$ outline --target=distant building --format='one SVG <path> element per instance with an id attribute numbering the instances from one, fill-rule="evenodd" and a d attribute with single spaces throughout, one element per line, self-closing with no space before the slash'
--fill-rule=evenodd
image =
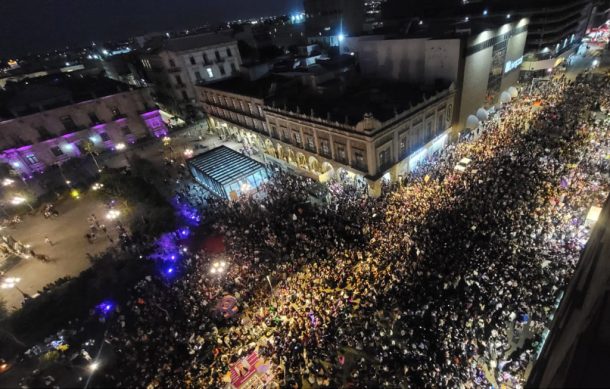
<path id="1" fill-rule="evenodd" d="M 114 80 L 138 87 L 143 87 L 147 86 L 146 75 L 143 65 L 137 53 L 135 52 L 130 52 L 104 57 L 102 60 L 102 66 L 107 77 Z"/>
<path id="2" fill-rule="evenodd" d="M 209 33 L 197 35 L 191 35 L 164 40 L 154 47 L 148 47 L 141 56 L 142 62 L 149 79 L 154 85 L 157 101 L 165 108 L 173 114 L 186 117 L 197 115 L 195 84 L 200 83 L 214 82 L 232 77 L 238 71 L 242 62 L 236 41 L 230 35 Z"/>
<path id="3" fill-rule="evenodd" d="M 383 22 L 386 28 L 391 28 L 393 32 L 402 32 L 429 31 L 429 26 L 441 23 L 455 31 L 470 29 L 473 24 L 492 23 L 497 25 L 501 22 L 519 20 L 525 18 L 529 20 L 528 34 L 524 51 L 524 63 L 521 71 L 532 76 L 544 73 L 547 69 L 557 66 L 577 51 L 588 27 L 594 22 L 600 23 L 599 16 L 608 15 L 608 0 L 451 0 L 430 0 L 422 2 L 406 2 L 402 0 L 387 0 L 382 7 Z"/>
<path id="4" fill-rule="evenodd" d="M 363 30 L 365 14 L 364 0 L 304 0 L 304 11 L 306 15 L 305 24 L 306 28 L 305 30 L 308 38 L 321 36 L 326 37 L 332 36 L 339 37 L 350 35 L 360 34 Z"/>
<path id="5" fill-rule="evenodd" d="M 341 45 L 342 52 L 353 54 L 357 59 L 363 76 L 414 83 L 420 82 L 432 86 L 439 82 L 445 83 L 455 83 L 458 93 L 456 104 L 456 124 L 453 129 L 459 131 L 465 128 L 474 126 L 497 104 L 513 97 L 514 89 L 510 88 L 517 84 L 520 68 L 523 61 L 528 24 L 527 19 L 521 19 L 492 28 L 487 26 L 458 33 L 450 33 L 402 35 L 368 35 L 347 37 Z"/>
<path id="6" fill-rule="evenodd" d="M 380 194 L 381 180 L 396 180 L 416 167 L 419 162 L 445 146 L 451 128 L 456 91 L 448 85 L 425 91 L 413 84 L 360 79 L 355 76 L 348 65 L 339 60 L 322 70 L 320 65 L 313 67 L 313 72 L 304 72 L 299 76 L 297 72 L 263 78 L 255 81 L 229 80 L 200 87 L 200 97 L 203 108 L 208 115 L 211 127 L 223 137 L 232 137 L 261 152 L 267 161 L 324 182 L 334 177 L 341 180 L 358 179 L 369 185 L 372 194 Z"/>
<path id="7" fill-rule="evenodd" d="M 96 151 L 113 150 L 119 142 L 128 145 L 148 136 L 165 136 L 167 129 L 152 99 L 148 88 L 134 89 L 124 84 L 105 78 L 82 78 L 57 75 L 23 82 L 0 94 L 0 160 L 11 165 L 14 170 L 27 178 L 36 172 L 42 172 L 49 166 L 62 163 L 71 158 L 85 156 L 89 150 Z"/>

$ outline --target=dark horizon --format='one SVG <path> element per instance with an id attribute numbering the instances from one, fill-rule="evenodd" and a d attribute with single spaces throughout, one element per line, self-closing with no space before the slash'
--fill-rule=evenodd
<path id="1" fill-rule="evenodd" d="M 0 12 L 3 16 L 3 22 L 0 26 L 0 58 L 5 58 L 73 46 L 82 46 L 94 41 L 98 42 L 102 41 L 122 39 L 151 32 L 190 28 L 230 20 L 274 15 L 293 12 L 302 8 L 302 0 L 130 0 L 126 2 L 119 0 L 61 0 L 61 2 L 49 0 L 2 0 L 0 4 Z"/>

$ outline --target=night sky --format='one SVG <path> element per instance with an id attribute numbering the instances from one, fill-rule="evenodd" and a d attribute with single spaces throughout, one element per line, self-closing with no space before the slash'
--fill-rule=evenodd
<path id="1" fill-rule="evenodd" d="M 211 22 L 286 13 L 302 9 L 302 0 L 0 0 L 0 58 L 65 46 L 82 44 L 94 40 L 98 41 L 121 38 L 156 31 L 163 31 L 197 26 Z"/>

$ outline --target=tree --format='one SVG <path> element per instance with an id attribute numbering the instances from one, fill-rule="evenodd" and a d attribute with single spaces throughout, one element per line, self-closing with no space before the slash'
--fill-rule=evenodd
<path id="1" fill-rule="evenodd" d="M 91 156 L 99 172 L 101 169 L 94 155 L 98 155 L 94 143 L 90 140 L 85 140 L 82 145 L 83 150 L 89 155 Z"/>

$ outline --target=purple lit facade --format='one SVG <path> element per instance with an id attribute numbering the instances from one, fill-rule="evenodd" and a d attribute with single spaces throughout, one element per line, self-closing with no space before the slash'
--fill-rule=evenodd
<path id="1" fill-rule="evenodd" d="M 138 89 L 100 98 L 7 120 L 0 119 L 0 132 L 4 135 L 0 140 L 0 162 L 7 163 L 24 178 L 29 178 L 35 173 L 43 172 L 47 167 L 63 163 L 72 158 L 83 158 L 88 156 L 84 144 L 91 142 L 98 153 L 113 152 L 117 143 L 134 144 L 140 139 L 151 136 L 160 137 L 167 135 L 168 130 L 158 109 L 145 109 L 155 105 L 146 90 Z M 68 116 L 73 125 L 67 128 L 64 121 Z M 92 115 L 98 119 L 92 124 Z M 116 111 L 120 112 L 117 118 Z"/>

